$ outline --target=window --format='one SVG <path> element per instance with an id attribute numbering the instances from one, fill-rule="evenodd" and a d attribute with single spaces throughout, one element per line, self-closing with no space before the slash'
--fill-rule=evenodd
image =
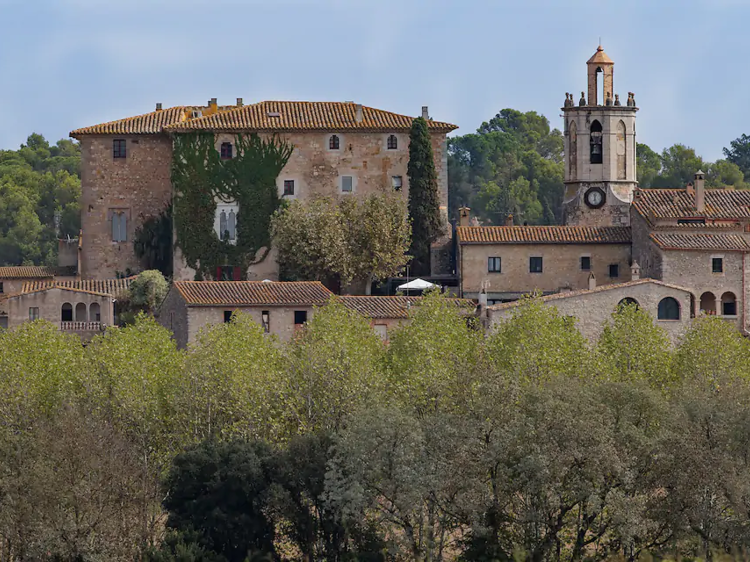
<path id="1" fill-rule="evenodd" d="M 221 159 L 224 160 L 233 159 L 233 148 L 232 144 L 228 142 L 221 143 L 220 151 Z"/>
<path id="2" fill-rule="evenodd" d="M 590 164 L 601 164 L 603 161 L 603 145 L 602 126 L 598 120 L 594 120 L 590 129 Z"/>
<path id="3" fill-rule="evenodd" d="M 39 319 L 39 307 L 30 307 L 29 310 L 29 319 L 30 321 L 34 321 Z"/>
<path id="4" fill-rule="evenodd" d="M 341 176 L 341 191 L 344 193 L 351 193 L 353 190 L 353 176 Z"/>
<path id="5" fill-rule="evenodd" d="M 268 311 L 262 311 L 261 314 L 261 323 L 265 333 L 269 333 L 270 331 L 270 312 Z"/>
<path id="6" fill-rule="evenodd" d="M 501 273 L 501 257 L 488 257 L 488 272 L 492 272 Z"/>
<path id="7" fill-rule="evenodd" d="M 658 307 L 658 320 L 680 320 L 680 306 L 677 300 L 671 297 L 666 297 L 659 302 Z"/>
<path id="8" fill-rule="evenodd" d="M 123 210 L 110 210 L 111 217 L 112 237 L 112 241 L 117 242 L 127 242 L 127 213 Z"/>
<path id="9" fill-rule="evenodd" d="M 619 276 L 619 264 L 610 264 L 609 267 L 609 277 L 612 278 L 618 278 Z"/>
<path id="10" fill-rule="evenodd" d="M 101 312 L 99 303 L 95 302 L 89 305 L 89 320 L 92 322 L 101 322 Z"/>
<path id="11" fill-rule="evenodd" d="M 634 307 L 639 308 L 639 304 L 638 301 L 633 298 L 629 297 L 627 297 L 623 299 L 618 303 L 618 308 L 620 308 L 631 305 L 636 306 Z"/>
<path id="12" fill-rule="evenodd" d="M 0 283 L 0 293 L 1 295 L 4 291 L 3 283 L 1 281 Z"/>
<path id="13" fill-rule="evenodd" d="M 396 150 L 398 147 L 398 141 L 396 136 L 392 134 L 388 136 L 387 141 L 387 149 L 390 150 Z"/>
<path id="14" fill-rule="evenodd" d="M 715 257 L 713 258 L 712 259 L 712 272 L 715 273 L 723 273 L 723 258 L 719 257 Z"/>
<path id="15" fill-rule="evenodd" d="M 340 140 L 338 135 L 331 135 L 329 139 L 329 150 L 339 150 L 340 148 Z"/>
<path id="16" fill-rule="evenodd" d="M 401 191 L 402 187 L 402 176 L 392 176 L 392 186 L 394 191 Z"/>
<path id="17" fill-rule="evenodd" d="M 233 312 L 232 310 L 225 310 L 223 313 L 224 323 L 228 323 L 231 322 L 232 318 Z"/>
<path id="18" fill-rule="evenodd" d="M 589 256 L 582 256 L 580 259 L 580 269 L 583 271 L 590 271 L 591 269 L 591 257 Z"/>
<path id="19" fill-rule="evenodd" d="M 543 273 L 543 257 L 530 257 L 529 262 L 529 273 Z"/>
<path id="20" fill-rule="evenodd" d="M 126 158 L 126 140 L 122 139 L 114 139 L 113 142 L 113 158 L 118 159 L 122 159 Z"/>
<path id="21" fill-rule="evenodd" d="M 722 315 L 727 316 L 737 316 L 737 309 L 736 298 L 733 292 L 726 292 L 721 296 L 722 311 Z"/>
<path id="22" fill-rule="evenodd" d="M 88 322 L 88 317 L 87 308 L 84 303 L 77 303 L 75 309 L 75 322 Z"/>
<path id="23" fill-rule="evenodd" d="M 283 187 L 283 195 L 286 196 L 293 196 L 295 193 L 295 181 L 293 180 L 284 180 Z"/>
<path id="24" fill-rule="evenodd" d="M 221 281 L 227 281 L 240 280 L 241 271 L 239 267 L 229 266 L 218 266 L 217 271 L 216 280 Z"/>
<path id="25" fill-rule="evenodd" d="M 231 244 L 236 244 L 237 236 L 237 224 L 239 207 L 237 203 L 233 201 L 218 201 L 216 205 L 214 224 L 215 231 L 218 238 Z"/>
<path id="26" fill-rule="evenodd" d="M 0 329 L 4 329 L 7 330 L 9 325 L 8 322 L 8 317 L 7 315 L 3 315 L 1 316 L 0 317 Z"/>
<path id="27" fill-rule="evenodd" d="M 307 320 L 307 311 L 294 311 L 294 322 L 295 326 L 301 325 L 305 323 Z"/>
<path id="28" fill-rule="evenodd" d="M 373 327 L 375 332 L 383 341 L 387 341 L 388 338 L 387 333 L 387 325 L 381 324 L 375 324 Z"/>
<path id="29" fill-rule="evenodd" d="M 73 306 L 69 303 L 63 303 L 61 310 L 61 322 L 73 322 Z"/>

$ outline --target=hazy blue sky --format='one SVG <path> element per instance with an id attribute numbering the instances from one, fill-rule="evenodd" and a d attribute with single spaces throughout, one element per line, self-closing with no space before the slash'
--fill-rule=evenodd
<path id="1" fill-rule="evenodd" d="M 677 142 L 688 144 L 709 160 L 721 157 L 721 149 L 743 132 L 750 133 L 750 75 L 748 71 L 750 0 L 621 0 L 617 2 L 506 0 L 121 0 L 0 0 L 0 148 L 16 148 L 30 132 L 39 132 L 54 141 L 75 128 L 151 111 L 157 101 L 168 105 L 199 104 L 214 96 L 226 104 L 242 96 L 246 103 L 268 99 L 352 101 L 414 116 L 427 104 L 433 118 L 458 124 L 457 134 L 469 133 L 504 107 L 541 112 L 561 129 L 560 111 L 566 90 L 578 96 L 585 87 L 585 61 L 594 53 L 600 36 L 605 50 L 615 62 L 615 89 L 624 101 L 632 90 L 639 106 L 637 138 L 657 150 Z"/>

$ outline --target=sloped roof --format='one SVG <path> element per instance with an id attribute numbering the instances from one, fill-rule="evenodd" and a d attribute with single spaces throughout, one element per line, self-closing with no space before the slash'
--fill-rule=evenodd
<path id="1" fill-rule="evenodd" d="M 82 128 L 71 131 L 70 136 L 75 138 L 86 135 L 97 135 L 156 134 L 161 133 L 166 126 L 179 122 L 186 118 L 186 111 L 202 108 L 189 106 L 176 106 L 165 109 Z"/>
<path id="2" fill-rule="evenodd" d="M 698 233 L 680 233 L 658 232 L 659 231 L 650 233 L 650 237 L 660 249 L 673 250 L 716 250 L 739 251 L 750 251 L 750 243 L 745 237 L 740 234 Z"/>
<path id="3" fill-rule="evenodd" d="M 6 266 L 0 268 L 0 279 L 35 279 L 52 278 L 56 276 L 72 276 L 76 275 L 75 266 L 67 267 L 45 266 Z"/>
<path id="4" fill-rule="evenodd" d="M 690 289 L 680 286 L 649 278 L 641 278 L 643 279 L 633 280 L 628 282 L 598 286 L 593 289 L 584 289 L 573 291 L 566 291 L 538 297 L 542 302 L 545 302 L 574 297 L 608 291 L 632 287 L 645 284 L 652 284 L 690 293 Z M 524 300 L 516 301 L 487 306 L 489 310 L 497 311 L 517 307 L 524 304 Z"/>
<path id="5" fill-rule="evenodd" d="M 614 62 L 603 50 L 603 48 L 600 44 L 592 57 L 587 61 L 587 64 L 614 64 Z"/>
<path id="6" fill-rule="evenodd" d="M 173 132 L 203 130 L 218 131 L 317 131 L 345 131 L 349 130 L 372 131 L 406 131 L 410 129 L 413 117 L 364 106 L 362 106 L 362 120 L 358 122 L 356 118 L 357 104 L 350 102 L 265 101 L 254 104 L 246 105 L 211 115 L 172 124 L 165 129 Z M 428 120 L 428 129 L 432 131 L 441 131 L 448 132 L 458 127 L 452 124 Z"/>
<path id="7" fill-rule="evenodd" d="M 47 286 L 43 286 L 27 291 L 22 291 L 8 294 L 0 295 L 0 300 L 9 300 L 15 298 L 20 298 L 29 295 L 56 289 L 63 291 L 78 293 L 82 293 L 92 295 L 111 298 L 112 294 L 80 289 L 69 287 L 64 287 L 53 284 Z"/>
<path id="8" fill-rule="evenodd" d="M 247 306 L 264 305 L 273 306 L 296 305 L 324 305 L 333 294 L 319 282 L 275 282 L 253 281 L 175 281 L 172 286 L 182 297 L 188 306 Z"/>
<path id="9" fill-rule="evenodd" d="M 602 244 L 629 244 L 631 240 L 631 227 L 595 227 L 573 226 L 464 226 L 457 228 L 457 235 L 460 244 Z"/>
<path id="10" fill-rule="evenodd" d="M 633 205 L 639 213 L 646 217 L 658 219 L 686 219 L 699 217 L 713 219 L 742 219 L 750 218 L 750 190 L 718 189 L 705 189 L 705 208 L 703 212 L 698 212 L 695 207 L 695 193 L 686 189 L 638 189 L 635 194 Z"/>
<path id="11" fill-rule="evenodd" d="M 30 281 L 24 283 L 21 292 L 30 292 L 49 287 L 55 286 L 66 289 L 74 289 L 86 291 L 91 291 L 102 294 L 109 294 L 116 297 L 120 296 L 128 290 L 132 281 L 138 276 L 131 276 L 131 277 L 116 279 L 89 280 L 51 281 L 44 280 L 40 281 Z"/>
<path id="12" fill-rule="evenodd" d="M 357 312 L 366 318 L 401 319 L 408 318 L 410 307 L 418 305 L 422 297 L 395 296 L 342 296 L 338 298 L 341 303 L 348 308 Z M 448 301 L 459 307 L 474 310 L 476 306 L 472 300 L 455 298 Z"/>

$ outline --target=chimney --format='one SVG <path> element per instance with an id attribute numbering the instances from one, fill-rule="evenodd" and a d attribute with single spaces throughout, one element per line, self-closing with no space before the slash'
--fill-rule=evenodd
<path id="1" fill-rule="evenodd" d="M 356 104 L 355 108 L 356 112 L 355 118 L 357 123 L 361 123 L 363 120 L 363 106 L 360 104 Z"/>
<path id="2" fill-rule="evenodd" d="M 158 102 L 156 104 L 156 111 L 162 111 L 162 103 Z"/>
<path id="3" fill-rule="evenodd" d="M 422 118 L 426 120 L 429 120 L 428 106 L 422 106 Z"/>
<path id="4" fill-rule="evenodd" d="M 634 280 L 639 280 L 640 278 L 641 269 L 637 261 L 633 261 L 632 265 L 631 266 L 631 280 L 636 281 Z"/>
<path id="5" fill-rule="evenodd" d="M 237 107 L 241 107 L 244 105 L 243 102 L 243 98 L 239 97 L 236 100 L 236 105 Z"/>
<path id="6" fill-rule="evenodd" d="M 208 103 L 209 107 L 213 107 L 217 106 L 217 98 L 211 98 Z"/>
<path id="7" fill-rule="evenodd" d="M 695 191 L 695 207 L 697 212 L 702 213 L 705 211 L 705 198 L 704 173 L 700 170 L 694 175 Z"/>
<path id="8" fill-rule="evenodd" d="M 592 290 L 596 288 L 596 278 L 593 272 L 589 274 L 588 279 L 588 290 Z"/>
<path id="9" fill-rule="evenodd" d="M 470 208 L 466 207 L 460 207 L 459 210 L 459 226 L 463 227 L 464 226 L 470 226 L 470 219 L 471 221 L 470 212 Z"/>
<path id="10" fill-rule="evenodd" d="M 486 290 L 485 283 L 482 283 L 482 287 L 478 296 L 478 303 L 480 310 L 480 312 L 486 310 L 488 300 Z"/>
<path id="11" fill-rule="evenodd" d="M 505 221 L 505 226 L 514 226 L 514 221 L 513 214 L 508 214 Z"/>

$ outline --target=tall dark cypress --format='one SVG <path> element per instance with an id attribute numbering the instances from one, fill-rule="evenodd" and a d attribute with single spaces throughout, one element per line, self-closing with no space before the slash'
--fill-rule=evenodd
<path id="1" fill-rule="evenodd" d="M 409 194 L 408 205 L 409 215 L 412 222 L 412 241 L 410 253 L 413 257 L 412 272 L 416 275 L 425 275 L 430 273 L 430 251 L 431 243 L 438 239 L 444 230 L 440 214 L 437 176 L 427 123 L 424 118 L 420 117 L 413 120 L 410 132 L 409 161 L 407 171 L 409 179 Z"/>

